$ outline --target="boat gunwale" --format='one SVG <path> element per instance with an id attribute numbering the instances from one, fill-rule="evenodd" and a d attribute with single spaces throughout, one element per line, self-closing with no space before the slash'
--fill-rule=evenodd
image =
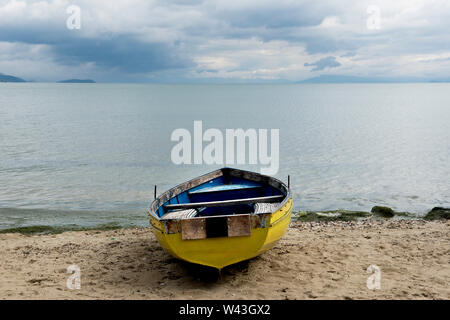
<path id="1" fill-rule="evenodd" d="M 278 179 L 273 177 L 250 171 L 228 167 L 224 167 L 210 172 L 187 181 L 180 184 L 164 192 L 158 197 L 152 201 L 148 210 L 150 215 L 159 221 L 164 221 L 180 220 L 178 219 L 163 219 L 156 214 L 156 211 L 166 202 L 176 196 L 192 188 L 224 175 L 224 171 L 228 169 L 230 172 L 238 172 L 251 177 L 252 176 L 266 179 L 265 182 L 278 189 L 283 192 L 283 188 L 285 189 L 286 193 L 284 198 L 274 210 L 271 213 L 278 211 L 291 197 L 291 190 L 285 183 Z M 253 213 L 252 215 L 268 214 L 266 211 L 261 213 Z M 270 182 L 281 185 L 278 187 L 270 184 Z M 206 218 L 211 218 L 216 216 L 212 216 L 210 217 L 203 217 Z M 174 192 L 178 190 L 178 194 Z M 188 218 L 193 219 L 195 218 Z"/>

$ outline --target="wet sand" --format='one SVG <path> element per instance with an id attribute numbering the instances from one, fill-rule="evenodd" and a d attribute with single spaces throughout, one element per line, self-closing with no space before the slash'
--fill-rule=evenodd
<path id="1" fill-rule="evenodd" d="M 111 231 L 87 231 L 67 232 L 55 235 L 40 235 L 0 234 L 0 299 L 450 299 L 450 221 L 403 220 L 399 221 L 379 220 L 368 220 L 359 222 L 292 223 L 286 235 L 275 248 L 256 258 L 225 268 L 219 278 L 213 270 L 176 260 L 163 251 L 149 229 L 123 229 Z M 69 276 L 66 272 L 67 266 L 77 264 L 81 270 L 81 290 L 69 290 L 65 282 Z M 380 290 L 368 290 L 366 283 L 368 277 L 367 268 L 371 265 L 379 266 L 381 273 Z"/>

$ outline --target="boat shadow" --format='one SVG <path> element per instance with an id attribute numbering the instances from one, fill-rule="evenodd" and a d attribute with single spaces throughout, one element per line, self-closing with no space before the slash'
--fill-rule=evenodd
<path id="1" fill-rule="evenodd" d="M 163 249 L 155 239 L 135 237 L 132 241 L 125 242 L 113 241 L 104 246 L 101 250 L 101 255 L 106 259 L 100 259 L 98 263 L 93 265 L 91 269 L 85 271 L 86 274 L 98 275 L 93 280 L 116 286 L 127 288 L 131 286 L 137 290 L 144 291 L 150 288 L 157 290 L 164 288 L 170 288 L 176 291 L 180 288 L 197 288 L 204 289 L 205 285 L 224 284 L 234 281 L 236 277 L 246 277 L 250 274 L 248 271 L 252 264 L 258 262 L 259 257 L 244 261 L 225 267 L 220 271 L 215 268 L 187 262 L 173 257 Z"/>
<path id="2" fill-rule="evenodd" d="M 222 281 L 226 281 L 232 277 L 238 274 L 247 274 L 251 260 L 247 260 L 239 262 L 235 264 L 225 267 L 221 270 L 211 267 L 195 264 L 180 260 L 174 259 L 187 276 L 189 276 L 198 281 L 202 283 L 214 283 Z"/>

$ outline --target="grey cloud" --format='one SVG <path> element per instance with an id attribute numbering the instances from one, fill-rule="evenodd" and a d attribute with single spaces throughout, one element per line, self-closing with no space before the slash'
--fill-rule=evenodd
<path id="1" fill-rule="evenodd" d="M 193 65 L 190 61 L 179 53 L 177 46 L 166 43 L 147 43 L 137 40 L 131 35 L 118 35 L 110 38 L 88 39 L 80 38 L 67 42 L 57 44 L 52 47 L 58 59 L 61 63 L 74 65 L 84 62 L 93 62 L 98 66 L 110 68 L 116 68 L 127 73 L 143 73 L 175 68 L 183 68 Z"/>
<path id="2" fill-rule="evenodd" d="M 425 2 L 416 6 L 421 9 L 419 13 L 404 6 L 381 1 L 382 11 L 381 30 L 371 31 L 366 30 L 366 3 L 346 1 L 336 2 L 329 0 L 319 2 L 311 0 L 295 1 L 249 1 L 160 0 L 152 2 L 138 1 L 132 6 L 123 1 L 115 0 L 119 11 L 106 6 L 107 2 L 82 0 L 78 2 L 83 11 L 83 27 L 81 32 L 65 29 L 66 14 L 64 5 L 55 9 L 59 1 L 47 1 L 57 13 L 47 19 L 38 19 L 26 10 L 19 19 L 1 19 L 9 16 L 1 8 L 8 1 L 0 0 L 0 42 L 31 44 L 44 44 L 48 46 L 47 52 L 57 64 L 75 67 L 80 64 L 91 63 L 104 71 L 117 70 L 116 77 L 120 79 L 130 75 L 149 73 L 182 78 L 202 70 L 213 74 L 216 67 L 221 71 L 235 69 L 249 71 L 266 68 L 264 53 L 257 59 L 248 59 L 244 56 L 233 56 L 222 66 L 197 64 L 200 56 L 218 60 L 234 49 L 236 53 L 251 50 L 248 39 L 256 39 L 266 44 L 272 41 L 283 41 L 298 48 L 299 58 L 317 55 L 329 57 L 303 64 L 317 71 L 342 66 L 335 58 L 357 56 L 360 61 L 374 61 L 381 57 L 393 57 L 418 54 L 442 54 L 450 51 L 450 35 L 447 31 L 450 24 L 450 10 L 446 10 L 445 2 L 438 2 L 433 6 L 428 6 Z M 327 16 L 337 23 L 327 27 L 319 26 Z M 220 41 L 237 40 L 234 47 L 221 46 Z M 289 65 L 278 65 L 279 69 L 289 69 Z M 383 21 L 391 21 L 389 26 L 384 26 Z M 405 19 L 401 15 L 414 15 Z M 358 68 L 364 68 L 364 63 L 360 63 Z M 426 64 L 440 63 L 436 60 Z M 309 57 L 313 61 L 318 58 Z"/>
<path id="3" fill-rule="evenodd" d="M 320 24 L 324 17 L 324 13 L 314 12 L 308 10 L 308 6 L 303 5 L 304 8 L 296 6 L 288 8 L 275 6 L 267 8 L 251 8 L 236 10 L 223 10 L 216 13 L 215 16 L 221 20 L 229 24 L 230 28 L 241 28 L 245 29 L 258 28 L 264 28 L 271 29 L 314 26 Z"/>
<path id="4" fill-rule="evenodd" d="M 341 55 L 340 57 L 344 57 L 342 58 L 348 57 L 350 58 L 355 56 L 357 54 L 354 52 L 348 52 L 346 53 Z"/>
<path id="5" fill-rule="evenodd" d="M 64 29 L 58 32 L 51 32 L 44 30 L 35 34 L 26 29 L 19 28 L 15 30 L 4 29 L 0 36 L 0 41 L 13 42 L 32 44 L 46 44 L 50 48 L 49 52 L 57 63 L 64 65 L 70 65 L 74 66 L 84 63 L 94 63 L 97 67 L 114 68 L 125 73 L 144 73 L 169 69 L 184 68 L 194 66 L 189 57 L 183 55 L 177 43 L 161 42 L 147 42 L 137 39 L 135 35 L 131 34 L 121 34 L 99 35 L 93 38 L 82 37 L 77 35 L 77 31 Z"/>
<path id="6" fill-rule="evenodd" d="M 341 63 L 337 62 L 335 57 L 331 56 L 325 58 L 323 58 L 313 63 L 305 63 L 304 66 L 309 67 L 309 66 L 313 66 L 314 68 L 310 71 L 321 71 L 327 68 L 333 68 L 341 66 Z"/>

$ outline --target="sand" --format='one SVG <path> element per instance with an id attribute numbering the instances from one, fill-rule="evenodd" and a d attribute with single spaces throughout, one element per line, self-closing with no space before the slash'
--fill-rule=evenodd
<path id="1" fill-rule="evenodd" d="M 0 234 L 0 299 L 7 299 L 450 299 L 450 222 L 412 220 L 396 221 L 373 221 L 362 222 L 306 223 L 292 223 L 286 235 L 275 248 L 256 258 L 225 268 L 218 279 L 211 270 L 176 260 L 162 250 L 149 229 L 123 229 L 112 231 L 90 231 L 66 232 L 61 234 L 26 236 L 18 234 Z M 77 264 L 81 270 L 81 289 L 69 290 L 65 284 L 69 276 L 66 272 L 67 266 Z M 369 290 L 366 283 L 369 276 L 366 269 L 371 265 L 379 266 L 381 272 L 380 289 Z"/>

